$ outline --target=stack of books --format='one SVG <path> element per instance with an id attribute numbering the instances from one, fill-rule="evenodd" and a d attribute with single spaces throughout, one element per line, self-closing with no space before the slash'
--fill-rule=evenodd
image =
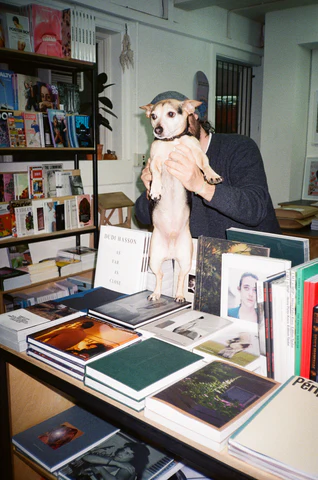
<path id="1" fill-rule="evenodd" d="M 31 278 L 29 272 L 24 271 L 22 270 L 9 267 L 0 267 L 0 290 L 4 291 L 9 290 L 15 288 L 23 287 L 31 284 Z"/>
<path id="2" fill-rule="evenodd" d="M 97 253 L 97 249 L 92 248 L 83 246 L 78 246 L 74 247 L 66 248 L 58 250 L 58 256 L 60 256 L 80 261 L 82 265 L 82 270 L 92 269 L 96 267 Z"/>
<path id="3" fill-rule="evenodd" d="M 44 260 L 38 263 L 31 264 L 24 268 L 30 273 L 31 283 L 39 282 L 53 278 L 59 277 L 59 272 L 58 267 L 54 259 L 47 259 L 49 260 Z"/>

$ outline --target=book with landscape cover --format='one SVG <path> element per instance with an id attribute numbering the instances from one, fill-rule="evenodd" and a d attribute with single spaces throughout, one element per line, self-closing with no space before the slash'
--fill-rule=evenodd
<path id="1" fill-rule="evenodd" d="M 13 341 L 19 341 L 24 340 L 28 334 L 47 328 L 48 325 L 53 326 L 84 315 L 84 312 L 78 311 L 67 306 L 58 300 L 55 301 L 51 300 L 27 307 L 22 309 L 18 309 L 13 311 L 4 313 L 0 315 L 0 334 Z"/>
<path id="2" fill-rule="evenodd" d="M 309 238 L 304 238 L 258 231 L 241 229 L 233 227 L 226 230 L 227 239 L 262 245 L 270 248 L 270 257 L 277 258 L 287 259 L 291 260 L 293 266 L 297 265 L 309 260 Z"/>
<path id="3" fill-rule="evenodd" d="M 193 308 L 198 310 L 220 316 L 221 269 L 222 257 L 222 253 L 235 253 L 245 255 L 250 255 L 269 256 L 269 248 L 244 242 L 200 236 L 198 240 L 196 271 L 196 277 Z"/>
<path id="4" fill-rule="evenodd" d="M 180 425 L 190 431 L 199 433 L 205 439 L 209 439 L 217 443 L 221 443 L 225 440 L 257 410 L 276 389 L 279 384 L 272 380 L 241 368 L 221 361 L 213 361 L 193 373 L 171 385 L 152 396 L 146 398 L 145 417 L 152 419 L 152 412 L 172 421 L 174 425 Z"/>
<path id="5" fill-rule="evenodd" d="M 50 472 L 54 472 L 76 458 L 99 444 L 116 433 L 118 429 L 112 425 L 76 405 L 46 420 L 17 434 L 12 437 L 12 443 L 20 450 Z"/>
<path id="6" fill-rule="evenodd" d="M 125 329 L 104 321 L 87 316 L 82 313 L 82 317 L 67 321 L 60 325 L 47 327 L 28 336 L 27 340 L 31 348 L 35 349 L 39 347 L 61 360 L 64 359 L 83 367 L 87 364 L 101 357 L 107 356 L 116 350 L 120 350 L 125 347 L 139 341 L 143 337 L 140 333 Z"/>
<path id="7" fill-rule="evenodd" d="M 155 320 L 191 307 L 191 302 L 176 303 L 173 297 L 162 295 L 157 301 L 147 300 L 152 291 L 144 290 L 118 299 L 95 308 L 89 308 L 88 313 L 103 319 L 131 328 L 135 329 L 147 324 Z"/>
<path id="8" fill-rule="evenodd" d="M 9 267 L 0 267 L 0 290 L 4 290 L 3 291 L 30 285 L 31 282 L 29 273 L 21 270 Z"/>
<path id="9" fill-rule="evenodd" d="M 317 394 L 318 384 L 300 376 L 291 376 L 255 414 L 229 438 L 229 453 L 252 465 L 279 476 L 279 478 L 296 480 L 317 478 L 318 466 L 318 457 L 316 453 L 316 441 L 318 428 L 317 403 Z"/>
<path id="10" fill-rule="evenodd" d="M 59 472 L 59 478 L 62 480 L 78 480 L 85 477 L 88 469 L 94 472 L 96 466 L 98 471 L 102 470 L 107 475 L 100 478 L 112 478 L 115 471 L 114 478 L 138 478 L 144 480 L 151 480 L 157 478 L 162 478 L 161 474 L 165 472 L 170 466 L 174 466 L 174 459 L 146 443 L 140 441 L 122 431 L 121 430 L 107 440 L 100 443 L 97 447 L 82 455 L 64 467 Z M 131 452 L 129 456 L 133 455 L 132 459 L 128 462 L 125 448 L 129 448 Z M 128 469 L 131 473 L 128 477 Z M 118 462 L 123 462 L 122 466 Z M 113 460 L 114 466 L 111 465 Z M 110 466 L 106 466 L 109 462 Z"/>
<path id="11" fill-rule="evenodd" d="M 155 338 L 148 338 L 130 347 L 89 363 L 85 369 L 85 375 L 84 384 L 90 378 L 134 400 L 143 400 L 146 396 L 156 392 L 160 389 L 177 381 L 201 367 L 205 363 L 201 356 L 188 351 L 179 347 Z"/>

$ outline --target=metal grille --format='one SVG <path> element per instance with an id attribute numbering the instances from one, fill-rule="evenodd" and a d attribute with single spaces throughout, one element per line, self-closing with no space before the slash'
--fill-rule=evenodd
<path id="1" fill-rule="evenodd" d="M 252 67 L 233 63 L 221 60 L 217 60 L 216 91 L 216 113 L 215 130 L 219 133 L 237 133 L 250 136 L 251 96 L 252 98 Z"/>

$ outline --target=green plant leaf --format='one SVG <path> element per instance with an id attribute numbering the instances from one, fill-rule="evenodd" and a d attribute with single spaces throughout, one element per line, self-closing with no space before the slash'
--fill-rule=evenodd
<path id="1" fill-rule="evenodd" d="M 114 114 L 111 110 L 107 109 L 101 107 L 100 109 L 104 111 L 104 112 L 109 114 L 116 118 L 118 118 L 116 114 Z"/>
<path id="2" fill-rule="evenodd" d="M 99 101 L 105 106 L 111 109 L 113 108 L 113 105 L 110 99 L 106 97 L 99 97 Z"/>

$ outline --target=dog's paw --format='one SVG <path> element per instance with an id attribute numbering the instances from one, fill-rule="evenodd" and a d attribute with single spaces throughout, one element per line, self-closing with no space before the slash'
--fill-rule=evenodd
<path id="1" fill-rule="evenodd" d="M 221 176 L 216 176 L 208 178 L 205 174 L 204 177 L 204 178 L 207 183 L 213 185 L 217 184 L 222 183 L 223 179 Z"/>
<path id="2" fill-rule="evenodd" d="M 160 294 L 158 294 L 154 292 L 148 296 L 147 299 L 150 301 L 158 301 L 160 297 Z"/>
<path id="3" fill-rule="evenodd" d="M 150 192 L 149 197 L 150 195 L 151 200 L 155 203 L 158 203 L 159 202 L 161 198 L 161 194 L 157 194 L 157 193 Z"/>
<path id="4" fill-rule="evenodd" d="M 181 296 L 176 296 L 178 297 L 175 297 L 174 301 L 177 303 L 184 303 L 186 301 L 185 297 Z"/>

